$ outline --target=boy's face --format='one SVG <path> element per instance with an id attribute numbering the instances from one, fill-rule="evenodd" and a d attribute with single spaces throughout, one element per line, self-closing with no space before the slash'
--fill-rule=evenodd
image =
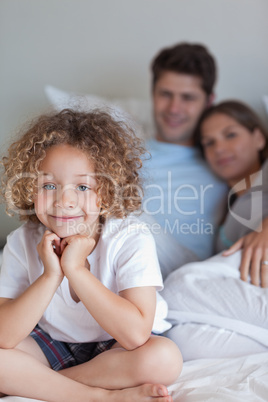
<path id="1" fill-rule="evenodd" d="M 153 96 L 154 118 L 156 126 L 156 139 L 163 142 L 189 146 L 193 145 L 193 133 L 201 114 L 211 101 L 201 86 L 201 80 L 199 77 L 170 71 L 165 71 L 156 82 L 153 92 Z"/>
<path id="2" fill-rule="evenodd" d="M 41 163 L 40 170 L 41 172 L 38 179 L 38 190 L 34 200 L 35 210 L 38 219 L 49 229 L 55 233 L 61 238 L 76 234 L 88 234 L 94 238 L 98 228 L 100 208 L 97 201 L 97 195 L 95 191 L 96 185 L 95 175 L 93 166 L 86 154 L 80 150 L 69 145 L 56 145 L 48 149 L 45 158 Z"/>

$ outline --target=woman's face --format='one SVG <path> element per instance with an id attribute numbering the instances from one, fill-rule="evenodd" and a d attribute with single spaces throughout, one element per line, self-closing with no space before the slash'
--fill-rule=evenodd
<path id="1" fill-rule="evenodd" d="M 201 141 L 204 151 L 205 158 L 214 172 L 231 186 L 243 179 L 254 173 L 260 169 L 260 162 L 259 151 L 265 147 L 265 140 L 264 136 L 260 130 L 256 129 L 252 132 L 227 115 L 221 113 L 217 113 L 207 118 L 201 125 Z"/>

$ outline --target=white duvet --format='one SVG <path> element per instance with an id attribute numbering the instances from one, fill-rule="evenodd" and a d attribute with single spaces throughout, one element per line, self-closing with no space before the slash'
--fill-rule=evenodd
<path id="1" fill-rule="evenodd" d="M 202 358 L 217 358 L 234 357 L 263 352 L 268 352 L 268 289 L 255 286 L 240 280 L 239 276 L 240 252 L 229 257 L 215 256 L 203 262 L 196 262 L 185 265 L 172 273 L 165 282 L 165 287 L 161 294 L 168 301 L 169 311 L 168 318 L 173 324 L 173 328 L 166 334 L 177 343 L 181 350 L 185 361 Z"/>

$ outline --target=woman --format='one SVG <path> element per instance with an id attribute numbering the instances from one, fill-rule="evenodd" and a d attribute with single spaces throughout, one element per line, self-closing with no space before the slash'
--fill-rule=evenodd
<path id="1" fill-rule="evenodd" d="M 248 281 L 249 267 L 250 268 L 251 283 L 268 288 L 268 253 L 265 241 L 266 233 L 261 231 L 260 226 L 263 220 L 268 214 L 268 164 L 266 160 L 268 154 L 267 131 L 254 111 L 244 104 L 237 101 L 225 101 L 206 110 L 201 117 L 196 134 L 196 142 L 200 146 L 204 156 L 213 171 L 228 184 L 230 188 L 228 200 L 228 212 L 217 237 L 216 252 L 232 247 L 225 255 L 229 255 L 240 248 L 245 240 L 245 235 L 250 233 L 248 241 L 263 242 L 251 256 L 249 250 L 243 258 L 241 264 L 241 279 Z"/>
<path id="2" fill-rule="evenodd" d="M 268 212 L 268 164 L 266 160 L 267 152 L 267 132 L 256 115 L 249 107 L 238 101 L 226 101 L 207 109 L 201 117 L 196 134 L 196 143 L 200 146 L 204 156 L 213 171 L 230 186 L 227 214 L 217 237 L 216 255 L 208 260 L 188 264 L 171 273 L 165 281 L 165 287 L 161 294 L 168 303 L 169 311 L 168 318 L 174 326 L 167 332 L 167 336 L 178 345 L 182 353 L 184 361 L 200 358 L 212 358 L 235 357 L 256 353 L 267 352 L 268 348 L 268 236 L 267 232 Z M 248 242 L 252 243 L 251 252 L 244 254 L 238 250 Z M 231 246 L 225 253 L 218 253 Z M 260 232 L 260 224 L 264 226 Z"/>

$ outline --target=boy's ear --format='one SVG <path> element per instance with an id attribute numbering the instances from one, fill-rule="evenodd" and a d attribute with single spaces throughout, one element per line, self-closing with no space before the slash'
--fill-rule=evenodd
<path id="1" fill-rule="evenodd" d="M 255 141 L 257 149 L 258 150 L 260 151 L 263 150 L 266 144 L 266 139 L 264 135 L 260 129 L 259 128 L 255 128 L 257 129 L 254 129 L 253 134 L 255 138 Z"/>

